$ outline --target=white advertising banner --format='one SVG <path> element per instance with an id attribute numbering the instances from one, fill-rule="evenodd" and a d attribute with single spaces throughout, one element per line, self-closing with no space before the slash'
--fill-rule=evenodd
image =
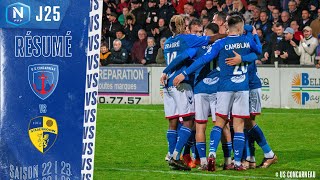
<path id="1" fill-rule="evenodd" d="M 319 103 L 320 99 L 320 71 L 315 68 L 282 68 L 280 73 L 281 101 L 281 108 L 306 108 L 315 109 L 320 107 Z"/>
<path id="2" fill-rule="evenodd" d="M 280 92 L 279 88 L 280 78 L 279 68 L 269 67 L 258 67 L 258 72 L 262 85 L 262 107 L 267 108 L 280 108 Z"/>
<path id="3" fill-rule="evenodd" d="M 162 72 L 163 71 L 165 67 L 151 67 L 151 83 L 150 81 L 151 87 L 151 100 L 152 104 L 163 104 L 163 87 L 164 86 L 160 85 L 160 79 Z"/>

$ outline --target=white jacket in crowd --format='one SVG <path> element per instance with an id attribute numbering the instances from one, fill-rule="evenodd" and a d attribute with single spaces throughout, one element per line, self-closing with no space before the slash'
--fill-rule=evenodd
<path id="1" fill-rule="evenodd" d="M 303 38 L 303 40 L 301 40 L 299 46 L 294 47 L 296 54 L 300 56 L 300 64 L 303 65 L 315 65 L 315 55 L 316 47 L 318 46 L 318 42 L 317 38 L 316 38 L 311 35 L 307 38 Z"/>

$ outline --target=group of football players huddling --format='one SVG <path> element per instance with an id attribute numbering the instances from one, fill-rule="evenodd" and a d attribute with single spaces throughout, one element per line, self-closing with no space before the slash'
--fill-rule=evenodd
<path id="1" fill-rule="evenodd" d="M 164 105 L 165 115 L 169 123 L 169 128 L 167 132 L 168 152 L 165 158 L 172 170 L 190 170 L 198 165 L 200 170 L 216 171 L 216 152 L 221 140 L 224 157 L 223 170 L 229 170 L 233 169 L 238 171 L 257 167 L 255 157 L 255 142 L 260 146 L 264 153 L 264 159 L 258 167 L 266 168 L 278 161 L 277 157 L 268 144 L 262 131 L 255 121 L 255 116 L 261 113 L 261 84 L 256 65 L 257 55 L 262 54 L 262 46 L 254 27 L 245 24 L 242 16 L 236 13 L 227 15 L 223 11 L 214 15 L 213 22 L 204 27 L 198 19 L 190 19 L 181 15 L 176 15 L 171 18 L 169 26 L 173 34 L 164 44 L 164 54 L 167 66 L 161 75 L 160 82 L 164 87 Z M 206 128 L 209 115 L 214 124 L 210 134 L 209 153 L 207 157 L 206 138 Z M 192 150 L 192 158 L 190 153 Z"/>

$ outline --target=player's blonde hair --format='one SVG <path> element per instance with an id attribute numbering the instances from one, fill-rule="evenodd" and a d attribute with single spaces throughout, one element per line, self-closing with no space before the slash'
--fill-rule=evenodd
<path id="1" fill-rule="evenodd" d="M 185 22 L 183 16 L 179 15 L 175 15 L 171 18 L 169 26 L 170 28 L 170 29 L 174 35 L 183 34 L 185 32 L 186 28 Z"/>

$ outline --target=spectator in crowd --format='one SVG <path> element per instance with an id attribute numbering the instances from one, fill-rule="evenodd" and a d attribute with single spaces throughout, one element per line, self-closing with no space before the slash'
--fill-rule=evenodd
<path id="1" fill-rule="evenodd" d="M 248 9 L 246 11 L 243 15 L 243 16 L 245 19 L 245 24 L 250 24 L 250 22 L 253 17 L 253 12 L 256 7 L 256 1 L 250 1 L 248 5 Z"/>
<path id="2" fill-rule="evenodd" d="M 264 58 L 269 61 L 266 63 L 270 64 L 268 63 L 274 64 L 275 61 L 278 61 L 279 63 L 280 53 L 280 42 L 282 41 L 283 37 L 283 32 L 284 30 L 282 24 L 280 24 L 280 23 L 275 25 L 275 33 L 273 33 L 270 39 L 270 43 L 267 52 L 265 52 L 264 57 Z"/>
<path id="3" fill-rule="evenodd" d="M 206 3 L 206 0 L 194 0 L 193 6 L 194 8 L 197 13 L 197 14 L 201 14 L 201 12 L 204 8 Z"/>
<path id="4" fill-rule="evenodd" d="M 184 11 L 185 15 L 196 18 L 199 18 L 199 15 L 195 10 L 192 3 L 186 3 L 184 6 Z"/>
<path id="5" fill-rule="evenodd" d="M 302 9 L 302 18 L 299 22 L 299 30 L 301 31 L 305 28 L 303 27 L 309 26 L 310 26 L 310 25 L 312 21 L 311 17 L 310 19 L 310 14 L 308 10 L 304 9 L 303 11 Z"/>
<path id="6" fill-rule="evenodd" d="M 151 36 L 151 31 L 155 29 L 158 25 L 158 9 L 156 5 L 157 5 L 156 0 L 148 0 L 148 9 L 146 11 L 147 16 L 146 21 L 146 28 L 147 34 L 150 34 Z"/>
<path id="7" fill-rule="evenodd" d="M 138 32 L 138 37 L 139 39 L 133 44 L 133 48 L 131 49 L 131 53 L 132 63 L 138 64 L 142 64 L 142 60 L 144 59 L 145 51 L 145 50 L 147 46 L 147 34 L 145 30 L 144 29 L 140 29 Z"/>
<path id="8" fill-rule="evenodd" d="M 262 46 L 262 52 L 259 56 L 258 54 L 258 61 L 255 62 L 258 64 L 266 64 L 268 63 L 266 58 L 264 58 L 265 51 L 266 53 L 268 50 L 268 44 L 265 40 L 263 32 L 261 29 L 256 29 L 257 34 L 259 38 L 260 42 Z"/>
<path id="9" fill-rule="evenodd" d="M 108 62 L 109 60 L 110 64 L 123 64 L 127 63 L 128 57 L 128 52 L 123 48 L 122 47 L 121 41 L 119 39 L 115 39 L 113 42 L 113 48 L 111 49 L 111 53 L 109 57 L 108 58 Z"/>
<path id="10" fill-rule="evenodd" d="M 159 18 L 160 20 L 160 18 L 164 19 L 166 23 L 170 22 L 171 17 L 176 13 L 176 11 L 174 7 L 170 4 L 166 1 L 168 0 L 159 0 L 158 12 Z"/>
<path id="11" fill-rule="evenodd" d="M 116 34 L 116 38 L 120 40 L 123 48 L 129 53 L 131 52 L 131 49 L 133 45 L 134 44 L 130 41 L 128 39 L 124 33 L 124 31 L 125 30 L 121 29 L 117 31 Z"/>
<path id="12" fill-rule="evenodd" d="M 316 19 L 318 15 L 317 14 L 318 12 L 317 11 L 319 7 L 319 1 L 317 0 L 310 0 L 309 4 L 308 5 L 308 6 L 310 10 L 311 17 L 312 19 Z"/>
<path id="13" fill-rule="evenodd" d="M 120 0 L 120 2 L 117 6 L 116 12 L 119 13 L 123 12 L 123 8 L 128 8 L 129 6 L 128 2 L 126 1 L 128 0 Z"/>
<path id="14" fill-rule="evenodd" d="M 219 27 L 219 33 L 221 34 L 225 34 L 226 30 L 225 21 L 226 23 L 226 17 L 227 15 L 223 12 L 218 12 L 218 13 L 214 15 L 213 22 L 214 23 L 218 25 Z"/>
<path id="15" fill-rule="evenodd" d="M 115 12 L 111 12 L 111 13 L 107 15 L 108 19 L 107 24 L 105 25 L 103 29 L 106 42 L 108 43 L 108 47 L 113 47 L 113 42 L 116 37 L 116 32 L 122 28 L 121 24 L 117 21 L 117 14 Z"/>
<path id="16" fill-rule="evenodd" d="M 159 19 L 158 27 L 153 30 L 152 31 L 153 38 L 154 36 L 156 40 L 156 44 L 159 48 L 160 43 L 160 39 L 164 38 L 162 37 L 169 38 L 171 35 L 172 37 L 172 32 L 170 30 L 165 24 L 165 20 L 162 18 Z"/>
<path id="17" fill-rule="evenodd" d="M 99 65 L 101 66 L 105 66 L 109 64 L 107 60 L 109 56 L 112 53 L 108 51 L 110 50 L 109 49 L 107 43 L 103 42 L 102 44 L 101 42 L 100 51 L 100 61 Z"/>
<path id="18" fill-rule="evenodd" d="M 125 34 L 129 41 L 133 44 L 138 38 L 138 33 L 139 29 L 141 29 L 139 25 L 136 24 L 136 20 L 134 15 L 130 13 L 129 12 L 125 18 L 125 22 L 124 29 Z"/>
<path id="19" fill-rule="evenodd" d="M 299 43 L 301 36 L 302 38 L 303 34 L 302 31 L 299 31 L 299 26 L 297 22 L 298 21 L 293 20 L 292 22 L 291 20 L 290 26 L 294 31 L 294 39 L 298 41 Z"/>
<path id="20" fill-rule="evenodd" d="M 299 21 L 301 15 L 301 11 L 300 11 L 297 9 L 298 5 L 297 7 L 297 2 L 294 0 L 290 0 L 288 4 L 289 16 L 291 20 L 295 20 L 299 22 Z"/>
<path id="21" fill-rule="evenodd" d="M 217 12 L 217 8 L 216 10 L 213 6 L 213 1 L 211 0 L 207 0 L 205 3 L 205 7 L 204 11 L 205 9 L 207 13 L 208 18 L 209 16 L 210 21 L 211 21 L 213 17 L 215 12 Z"/>
<path id="22" fill-rule="evenodd" d="M 153 37 L 148 37 L 147 40 L 147 48 L 145 50 L 145 56 L 143 60 L 142 59 L 141 64 L 145 64 L 144 65 L 156 63 L 157 50 L 155 40 Z"/>
<path id="23" fill-rule="evenodd" d="M 119 23 L 123 26 L 125 25 L 125 18 L 126 16 L 129 12 L 129 8 L 128 7 L 124 7 L 123 9 L 122 7 L 122 13 L 118 18 Z"/>
<path id="24" fill-rule="evenodd" d="M 162 39 L 161 37 L 160 44 L 160 48 L 158 50 L 156 58 L 156 63 L 159 64 L 166 64 L 164 56 L 164 44 L 167 38 L 163 37 Z"/>
<path id="25" fill-rule="evenodd" d="M 269 42 L 272 31 L 271 30 L 272 26 L 271 22 L 268 19 L 267 13 L 266 11 L 262 11 L 260 14 L 260 19 L 261 23 L 260 28 L 263 32 L 264 35 L 265 33 L 265 40 Z"/>
<path id="26" fill-rule="evenodd" d="M 184 5 L 189 2 L 191 1 L 185 0 L 172 0 L 171 3 L 172 1 L 172 6 L 174 7 L 178 14 L 183 14 L 184 12 Z"/>
<path id="27" fill-rule="evenodd" d="M 290 26 L 290 15 L 287 11 L 283 11 L 281 14 L 281 19 L 283 27 L 286 28 Z M 296 20 L 295 20 L 295 21 L 299 22 Z"/>
<path id="28" fill-rule="evenodd" d="M 269 21 L 272 21 L 273 19 L 272 13 L 274 9 L 278 8 L 277 7 L 279 8 L 280 7 L 280 3 L 279 0 L 268 0 L 267 3 L 267 7 L 268 11 L 265 12 L 269 12 L 268 17 L 269 17 Z"/>
<path id="29" fill-rule="evenodd" d="M 256 7 L 253 11 L 253 15 L 250 22 L 250 25 L 254 26 L 256 29 L 260 28 L 261 23 L 260 19 L 260 15 L 261 9 L 258 7 Z"/>
<path id="30" fill-rule="evenodd" d="M 280 12 L 279 9 L 275 8 L 274 8 L 272 12 L 272 24 L 281 23 L 282 23 L 281 20 L 280 16 Z"/>
<path id="31" fill-rule="evenodd" d="M 283 61 L 283 64 L 300 64 L 299 59 L 300 58 L 294 49 L 293 44 L 298 44 L 299 41 L 298 41 L 293 38 L 294 36 L 294 30 L 291 28 L 289 27 L 285 29 L 284 33 L 284 37 L 285 37 L 281 44 L 280 49 L 280 57 Z"/>
<path id="32" fill-rule="evenodd" d="M 225 4 L 221 7 L 223 7 L 223 11 L 226 13 L 228 13 L 232 12 L 233 8 L 233 0 L 225 0 Z"/>
<path id="33" fill-rule="evenodd" d="M 233 0 L 233 7 L 232 11 L 234 12 L 238 12 L 242 14 L 246 13 L 245 12 L 245 9 L 242 1 L 240 0 Z"/>
<path id="34" fill-rule="evenodd" d="M 300 64 L 303 65 L 315 65 L 315 52 L 317 45 L 318 47 L 318 42 L 317 38 L 313 37 L 312 34 L 312 29 L 308 26 L 306 26 L 303 30 L 303 38 L 301 38 L 299 45 L 292 43 L 292 44 L 294 47 L 295 52 L 300 56 Z"/>
<path id="35" fill-rule="evenodd" d="M 317 37 L 320 32 L 320 9 L 317 10 L 317 15 L 318 15 L 316 19 L 311 22 L 310 27 L 311 27 L 313 32 L 312 35 L 315 37 Z"/>
<path id="36" fill-rule="evenodd" d="M 106 12 L 107 9 L 110 8 L 110 11 L 115 12 L 116 12 L 116 9 L 117 7 L 115 3 L 109 0 L 103 0 L 103 12 Z"/>
<path id="37" fill-rule="evenodd" d="M 135 17 L 136 18 L 136 22 L 141 28 L 145 28 L 146 18 L 146 10 L 142 7 L 142 3 L 141 0 L 131 0 L 131 12 Z"/>

